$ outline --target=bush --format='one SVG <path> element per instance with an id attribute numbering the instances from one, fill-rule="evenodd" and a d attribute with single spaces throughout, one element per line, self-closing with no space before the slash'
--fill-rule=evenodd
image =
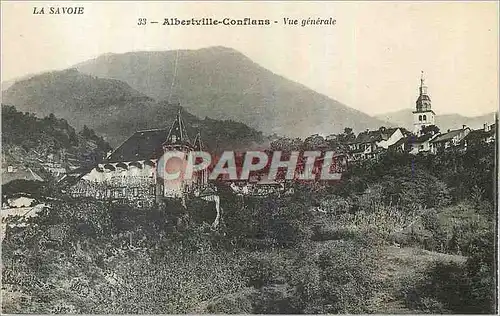
<path id="1" fill-rule="evenodd" d="M 275 285 L 263 287 L 253 298 L 253 313 L 260 314 L 298 314 L 302 311 L 296 306 L 295 297 L 295 290 L 287 284 L 283 285 Z"/>
<path id="2" fill-rule="evenodd" d="M 345 227 L 327 226 L 320 225 L 316 225 L 313 229 L 313 234 L 311 239 L 315 241 L 338 240 L 349 240 L 358 237 L 358 233 L 357 232 Z"/>
<path id="3" fill-rule="evenodd" d="M 285 254 L 278 250 L 271 252 L 270 251 L 253 253 L 249 255 L 243 271 L 243 275 L 248 281 L 247 285 L 251 287 L 260 288 L 264 286 L 276 283 L 282 284 L 285 283 L 288 276 L 287 274 L 292 270 L 290 263 L 287 259 Z"/>
<path id="4" fill-rule="evenodd" d="M 254 305 L 255 298 L 258 294 L 257 290 L 253 288 L 245 288 L 238 292 L 228 294 L 214 300 L 208 303 L 205 310 L 200 311 L 203 312 L 207 312 L 211 314 L 250 314 L 254 312 Z"/>
<path id="5" fill-rule="evenodd" d="M 347 242 L 338 244 L 333 248 L 324 251 L 319 255 L 314 264 L 303 264 L 303 268 L 299 270 L 294 278 L 297 288 L 296 303 L 303 313 L 365 313 L 370 312 L 370 300 L 377 286 L 375 279 L 376 263 L 376 250 L 353 242 Z"/>
<path id="6" fill-rule="evenodd" d="M 403 292 L 405 296 L 407 306 L 413 309 L 428 313 L 450 313 L 469 314 L 494 314 L 496 310 L 496 292 L 494 263 L 495 263 L 493 232 L 479 234 L 473 241 L 472 256 L 467 259 L 465 265 L 452 262 L 439 262 L 429 267 L 416 282 L 414 278 L 408 280 Z"/>
<path id="7" fill-rule="evenodd" d="M 462 305 L 466 294 L 467 286 L 466 282 L 463 278 L 463 267 L 456 263 L 450 262 L 438 262 L 427 269 L 422 278 L 418 281 L 416 286 L 412 288 L 411 283 L 415 284 L 415 280 L 408 280 L 408 289 L 405 294 L 405 300 L 408 307 L 427 313 L 431 313 L 435 314 L 453 311 L 458 312 L 463 312 Z"/>
<path id="8" fill-rule="evenodd" d="M 22 229 L 8 231 L 3 243 L 2 262 L 4 262 L 3 283 L 15 285 L 30 297 L 29 305 L 11 304 L 8 313 L 50 313 L 55 312 L 96 313 L 179 313 L 187 311 L 204 301 L 210 300 L 225 293 L 232 293 L 244 288 L 245 282 L 241 270 L 243 260 L 240 253 L 226 251 L 217 246 L 217 232 L 213 232 L 205 225 L 188 227 L 184 233 L 171 234 L 162 238 L 162 210 L 140 211 L 121 207 L 110 209 L 106 204 L 83 200 L 57 203 L 29 219 L 30 225 Z"/>

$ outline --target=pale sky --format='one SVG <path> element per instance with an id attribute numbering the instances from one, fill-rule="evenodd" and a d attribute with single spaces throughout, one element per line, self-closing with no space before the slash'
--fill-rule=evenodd
<path id="1" fill-rule="evenodd" d="M 498 2 L 408 2 L 258 2 L 91 2 L 10 2 L 2 1 L 2 82 L 26 75 L 52 70 L 62 69 L 102 54 L 145 50 L 193 49 L 211 46 L 226 46 L 238 50 L 265 68 L 371 115 L 413 107 L 417 96 L 421 69 L 425 72 L 434 110 L 438 113 L 459 113 L 468 117 L 498 110 Z M 263 27 L 189 26 L 162 26 L 161 22 L 167 17 L 190 18 L 245 18 L 278 20 L 278 24 Z M 79 5 L 85 7 L 83 15 L 32 15 L 34 7 Z M 332 17 L 337 20 L 336 26 L 285 26 L 282 21 L 284 17 L 300 19 Z M 161 24 L 137 25 L 137 18 L 159 21 Z"/>

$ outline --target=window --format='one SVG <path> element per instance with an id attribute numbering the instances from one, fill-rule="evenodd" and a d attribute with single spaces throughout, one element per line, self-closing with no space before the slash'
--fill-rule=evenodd
<path id="1" fill-rule="evenodd" d="M 422 146 L 421 144 L 419 147 L 420 150 L 423 150 L 424 148 L 423 144 Z"/>
<path id="2" fill-rule="evenodd" d="M 426 121 L 426 115 L 423 115 L 423 121 Z"/>
<path id="3" fill-rule="evenodd" d="M 422 121 L 422 115 L 419 115 L 419 121 Z"/>
<path id="4" fill-rule="evenodd" d="M 138 189 L 139 188 L 135 187 L 131 190 L 133 191 L 133 196 L 136 197 L 138 196 Z"/>

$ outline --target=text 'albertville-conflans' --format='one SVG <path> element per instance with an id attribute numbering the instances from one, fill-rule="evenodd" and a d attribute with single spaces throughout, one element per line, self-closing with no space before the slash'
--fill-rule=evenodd
<path id="1" fill-rule="evenodd" d="M 285 17 L 281 20 L 260 19 L 247 18 L 238 19 L 230 18 L 225 18 L 221 19 L 207 18 L 202 18 L 198 19 L 194 18 L 189 19 L 169 18 L 165 18 L 162 25 L 175 26 L 267 26 L 273 24 L 279 24 L 282 20 L 282 25 L 295 26 L 302 26 L 329 25 L 334 26 L 337 22 L 333 17 L 325 18 L 318 18 L 294 19 Z"/>
<path id="2" fill-rule="evenodd" d="M 246 18 L 240 19 L 224 18 L 222 19 L 206 18 L 197 19 L 193 18 L 189 19 L 169 18 L 165 18 L 163 24 L 163 25 L 167 25 L 198 26 L 207 26 L 228 25 L 226 26 L 234 25 L 249 26 L 270 25 L 271 21 L 268 19 L 256 19 Z"/>

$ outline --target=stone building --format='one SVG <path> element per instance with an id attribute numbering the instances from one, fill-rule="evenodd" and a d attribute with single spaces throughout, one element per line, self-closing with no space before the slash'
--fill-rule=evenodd
<path id="1" fill-rule="evenodd" d="M 347 143 L 350 161 L 355 161 L 376 158 L 381 153 L 397 142 L 407 134 L 407 130 L 400 128 L 388 128 L 382 127 L 377 130 L 372 131 L 368 130 L 364 132 L 359 133 L 355 139 Z"/>
<path id="2" fill-rule="evenodd" d="M 439 135 L 431 140 L 431 149 L 432 153 L 440 153 L 446 150 L 456 148 L 460 146 L 463 140 L 472 130 L 464 124 L 461 129 L 449 130 L 445 133 Z"/>
<path id="3" fill-rule="evenodd" d="M 163 175 L 171 160 L 178 167 L 187 161 L 187 155 L 190 151 L 203 149 L 199 133 L 193 142 L 189 139 L 180 111 L 170 129 L 158 129 L 137 131 L 110 154 L 104 162 L 97 165 L 81 177 L 76 184 L 69 189 L 69 193 L 73 196 L 93 197 L 100 199 L 120 201 L 135 204 L 139 207 L 148 206 L 166 199 L 183 199 L 186 195 L 207 184 L 208 176 L 205 172 L 198 172 L 194 174 L 191 180 L 167 180 Z M 178 157 L 169 159 L 165 157 L 173 152 L 182 154 Z"/>

